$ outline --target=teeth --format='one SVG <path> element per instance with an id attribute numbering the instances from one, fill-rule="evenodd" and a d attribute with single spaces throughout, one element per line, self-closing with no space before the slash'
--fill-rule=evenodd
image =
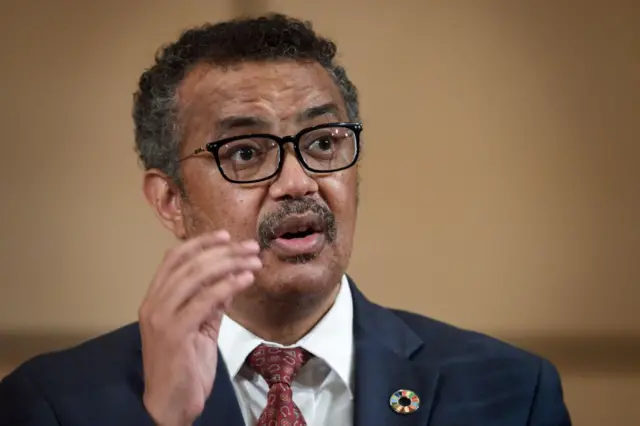
<path id="1" fill-rule="evenodd" d="M 299 224 L 297 227 L 293 226 L 289 227 L 286 231 L 281 233 L 280 236 L 286 235 L 287 234 L 308 233 L 309 234 L 313 233 L 320 232 L 313 224 Z"/>
<path id="2" fill-rule="evenodd" d="M 297 228 L 292 228 L 288 231 L 282 234 L 283 235 L 291 234 L 304 233 L 310 233 L 315 232 L 311 227 L 307 226 L 300 226 Z"/>

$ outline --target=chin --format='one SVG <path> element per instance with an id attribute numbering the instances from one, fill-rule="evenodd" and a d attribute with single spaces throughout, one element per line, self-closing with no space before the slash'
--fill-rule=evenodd
<path id="1" fill-rule="evenodd" d="M 261 290 L 274 296 L 315 295 L 330 292 L 340 282 L 343 272 L 339 265 L 329 253 L 321 253 L 317 254 L 303 254 L 294 256 L 282 257 L 273 256 L 269 254 L 263 258 L 263 268 L 256 275 L 256 287 Z"/>

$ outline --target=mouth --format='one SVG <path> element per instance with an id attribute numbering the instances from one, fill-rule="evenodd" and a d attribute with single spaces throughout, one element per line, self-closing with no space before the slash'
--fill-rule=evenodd
<path id="1" fill-rule="evenodd" d="M 317 254 L 322 250 L 326 242 L 325 235 L 325 226 L 319 216 L 312 214 L 313 215 L 295 216 L 290 216 L 283 220 L 274 231 L 270 246 L 277 254 L 283 257 L 287 257 Z"/>

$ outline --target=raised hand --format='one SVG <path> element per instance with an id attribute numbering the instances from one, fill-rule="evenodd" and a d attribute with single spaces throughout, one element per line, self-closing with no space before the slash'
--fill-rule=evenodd
<path id="1" fill-rule="evenodd" d="M 254 280 L 253 272 L 261 268 L 258 243 L 254 241 L 230 242 L 230 236 L 225 230 L 197 237 L 169 251 L 157 271 L 139 311 L 139 320 L 141 332 L 145 385 L 143 400 L 145 407 L 156 423 L 161 426 L 190 426 L 203 410 L 205 403 L 213 388 L 217 363 L 217 340 L 221 319 L 225 309 L 235 295 L 250 286 Z"/>

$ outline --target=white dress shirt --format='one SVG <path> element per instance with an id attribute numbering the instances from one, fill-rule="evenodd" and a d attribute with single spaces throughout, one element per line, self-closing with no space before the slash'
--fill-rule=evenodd
<path id="1" fill-rule="evenodd" d="M 340 425 L 353 425 L 353 365 L 354 361 L 353 328 L 353 309 L 352 296 L 347 279 L 343 276 L 340 290 L 334 303 L 330 309 L 313 329 L 292 347 L 301 347 L 315 355 L 297 374 L 292 384 L 293 399 L 309 426 Z M 246 357 L 261 343 L 282 347 L 282 345 L 262 340 L 225 315 L 222 320 L 219 334 L 218 345 L 228 369 L 246 426 L 254 426 L 266 405 L 268 389 L 266 381 L 245 364 Z"/>

